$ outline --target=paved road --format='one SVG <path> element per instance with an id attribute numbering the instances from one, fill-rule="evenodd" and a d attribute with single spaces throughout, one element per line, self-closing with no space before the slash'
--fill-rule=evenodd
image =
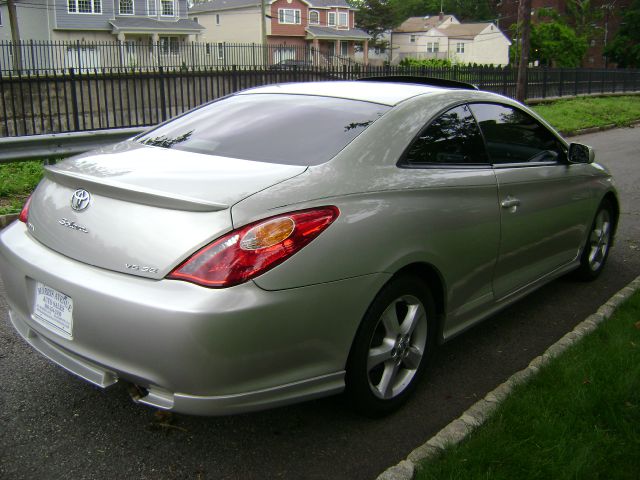
<path id="1" fill-rule="evenodd" d="M 337 397 L 261 413 L 223 418 L 174 417 L 174 428 L 159 425 L 150 409 L 132 404 L 125 389 L 117 385 L 105 392 L 92 387 L 48 363 L 21 341 L 8 325 L 5 302 L 0 298 L 0 479 L 110 478 L 161 479 L 186 478 L 241 479 L 371 479 L 403 457 L 513 373 L 522 368 L 640 272 L 640 165 L 640 129 L 623 129 L 581 137 L 580 141 L 596 146 L 600 160 L 613 170 L 622 193 L 623 213 L 617 244 L 604 275 L 593 284 L 575 283 L 567 279 L 560 279 L 441 348 L 429 375 L 405 409 L 378 422 L 361 418 L 347 411 Z"/>

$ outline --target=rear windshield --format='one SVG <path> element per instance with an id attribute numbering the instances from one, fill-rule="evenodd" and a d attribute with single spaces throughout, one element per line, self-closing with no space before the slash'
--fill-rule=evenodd
<path id="1" fill-rule="evenodd" d="M 228 97 L 188 113 L 138 138 L 139 142 L 150 145 L 212 155 L 267 162 L 294 165 L 318 165 L 329 160 L 391 107 L 360 101 L 318 96 L 274 94 L 249 94 Z"/>

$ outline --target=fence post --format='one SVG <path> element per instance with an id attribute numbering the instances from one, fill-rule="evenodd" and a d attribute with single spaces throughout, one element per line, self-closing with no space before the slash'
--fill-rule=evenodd
<path id="1" fill-rule="evenodd" d="M 575 82 L 574 87 L 574 96 L 577 96 L 578 94 L 578 90 L 579 76 L 578 69 L 575 69 L 574 74 L 574 78 Z"/>
<path id="2" fill-rule="evenodd" d="M 159 65 L 160 94 L 161 106 L 162 121 L 165 121 L 167 118 L 167 108 L 166 104 L 165 85 L 165 77 L 163 74 L 163 67 Z"/>
<path id="3" fill-rule="evenodd" d="M 588 71 L 588 94 L 590 95 L 592 92 L 592 71 L 590 68 Z"/>
<path id="4" fill-rule="evenodd" d="M 343 69 L 342 76 L 343 80 L 347 80 L 348 78 L 347 64 L 343 64 Z"/>
<path id="5" fill-rule="evenodd" d="M 70 67 L 69 72 L 70 82 L 72 105 L 73 117 L 74 131 L 80 131 L 79 120 L 78 99 L 77 94 L 76 79 L 74 69 Z"/>
<path id="6" fill-rule="evenodd" d="M 80 51 L 80 40 L 77 40 L 76 43 L 76 53 L 78 65 L 77 66 L 79 72 L 81 72 L 82 66 L 81 56 Z"/>
<path id="7" fill-rule="evenodd" d="M 232 65 L 232 92 L 237 92 L 239 88 L 238 87 L 238 83 L 237 70 L 236 65 Z"/>
<path id="8" fill-rule="evenodd" d="M 558 96 L 561 97 L 563 96 L 563 83 L 564 79 L 563 70 L 561 67 L 559 70 L 559 81 L 558 92 Z"/>

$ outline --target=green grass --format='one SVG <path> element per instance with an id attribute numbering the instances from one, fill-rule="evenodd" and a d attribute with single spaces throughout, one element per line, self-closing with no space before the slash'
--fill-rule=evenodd
<path id="1" fill-rule="evenodd" d="M 552 103 L 533 106 L 533 110 L 544 118 L 557 129 L 568 135 L 580 129 L 610 125 L 624 126 L 640 119 L 640 96 L 621 96 L 619 97 L 582 97 L 557 101 Z"/>
<path id="2" fill-rule="evenodd" d="M 448 448 L 442 456 L 430 462 L 423 463 L 416 478 L 421 480 L 444 479 L 545 479 L 638 479 L 640 475 L 640 292 L 619 308 L 617 313 L 597 330 L 548 365 L 528 384 L 519 386 L 486 423 L 457 446 Z"/>
<path id="3" fill-rule="evenodd" d="M 0 214 L 14 213 L 19 212 L 25 200 L 41 179 L 43 172 L 43 163 L 38 161 L 30 161 L 26 162 L 19 162 L 4 164 L 0 164 Z"/>

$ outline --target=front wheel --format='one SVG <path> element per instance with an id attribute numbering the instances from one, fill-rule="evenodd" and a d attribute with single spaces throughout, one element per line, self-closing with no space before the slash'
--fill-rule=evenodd
<path id="1" fill-rule="evenodd" d="M 391 280 L 377 295 L 364 317 L 353 344 L 347 365 L 346 386 L 346 393 L 354 408 L 359 412 L 369 416 L 380 416 L 391 412 L 399 407 L 415 389 L 418 380 L 424 370 L 435 343 L 435 310 L 432 297 L 426 284 L 416 277 L 404 276 Z"/>
<path id="2" fill-rule="evenodd" d="M 609 252 L 612 240 L 613 228 L 613 219 L 614 217 L 612 205 L 606 199 L 600 206 L 597 212 L 581 257 L 580 265 L 576 272 L 577 277 L 582 280 L 593 280 L 598 277 L 604 268 Z"/>

